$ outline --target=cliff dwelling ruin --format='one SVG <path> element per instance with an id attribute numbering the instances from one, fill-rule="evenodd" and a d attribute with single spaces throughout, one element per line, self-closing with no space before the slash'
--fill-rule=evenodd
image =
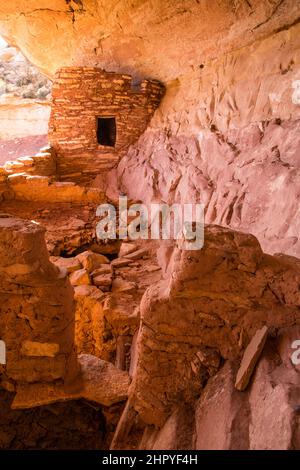
<path id="1" fill-rule="evenodd" d="M 101 1 L 30 0 L 21 4 L 15 0 L 0 6 L 0 34 L 52 80 L 48 144 L 38 151 L 4 162 L 0 170 L 0 450 L 292 450 L 300 449 L 300 284 L 299 152 L 300 110 L 298 96 L 300 73 L 300 4 L 296 0 L 219 2 Z M 125 225 L 129 227 L 142 203 L 146 213 L 152 203 L 171 205 L 201 204 L 204 209 L 204 243 L 201 249 L 185 249 L 186 231 L 182 230 L 182 239 L 121 238 L 120 197 L 126 198 L 130 212 Z M 110 205 L 119 217 L 115 239 L 97 237 L 98 207 Z"/>
<path id="2" fill-rule="evenodd" d="M 49 125 L 49 142 L 56 154 L 56 168 L 59 179 L 86 182 L 99 174 L 112 169 L 129 148 L 145 130 L 164 93 L 164 86 L 157 81 L 151 80 L 143 80 L 138 87 L 132 87 L 132 77 L 124 74 L 108 73 L 100 69 L 89 67 L 70 67 L 61 69 L 56 73 L 52 89 L 52 107 Z"/>

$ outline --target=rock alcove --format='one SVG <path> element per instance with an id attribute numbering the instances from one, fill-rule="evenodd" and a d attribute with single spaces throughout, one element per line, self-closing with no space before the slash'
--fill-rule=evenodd
<path id="1" fill-rule="evenodd" d="M 1 213 L 7 214 L 0 219 L 0 282 L 1 288 L 0 337 L 6 344 L 7 364 L 1 364 L 0 448 L 88 448 L 137 449 L 295 449 L 300 447 L 299 414 L 300 381 L 298 364 L 291 360 L 294 342 L 300 338 L 299 145 L 300 111 L 296 88 L 299 78 L 299 3 L 292 0 L 279 1 L 170 2 L 114 1 L 76 2 L 32 0 L 23 3 L 13 1 L 0 6 L 0 33 L 54 81 L 49 134 L 50 148 L 5 164 L 0 170 Z M 116 205 L 119 194 L 127 194 L 130 205 L 139 202 L 191 203 L 201 201 L 205 207 L 205 241 L 203 249 L 193 252 L 182 250 L 179 244 L 150 240 L 99 242 L 96 237 L 97 205 L 109 202 Z"/>

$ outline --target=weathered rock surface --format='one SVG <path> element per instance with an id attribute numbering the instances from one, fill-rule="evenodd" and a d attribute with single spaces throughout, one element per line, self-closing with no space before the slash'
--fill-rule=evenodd
<path id="1" fill-rule="evenodd" d="M 57 256 L 52 256 L 51 258 L 50 256 L 50 261 L 55 264 L 58 268 L 66 269 L 67 273 L 69 274 L 73 272 L 82 268 L 82 264 L 80 262 L 76 257 L 72 258 L 65 258 Z"/>
<path id="2" fill-rule="evenodd" d="M 88 271 L 85 269 L 80 269 L 71 273 L 69 278 L 72 285 L 75 286 L 83 285 L 87 285 L 91 284 L 90 277 Z"/>
<path id="3" fill-rule="evenodd" d="M 209 380 L 195 408 L 195 432 L 193 445 L 196 449 L 209 450 L 207 449 L 217 450 L 236 449 L 244 450 L 248 448 L 249 444 L 249 407 L 246 402 L 244 395 L 234 390 L 235 368 L 228 360 L 223 368 L 213 377 Z"/>
<path id="4" fill-rule="evenodd" d="M 282 328 L 300 323 L 299 307 L 300 303 L 299 281 L 300 273 L 298 265 L 293 266 L 282 259 L 272 257 L 263 253 L 255 237 L 215 226 L 207 226 L 205 233 L 205 245 L 201 251 L 182 251 L 176 247 L 172 253 L 160 251 L 162 264 L 168 265 L 164 280 L 150 287 L 143 296 L 140 307 L 141 311 L 141 325 L 138 338 L 138 359 L 131 391 L 131 403 L 144 421 L 149 424 L 160 426 L 170 414 L 179 401 L 188 402 L 196 398 L 210 376 L 215 374 L 223 360 L 235 360 L 240 357 L 255 332 L 264 325 L 274 328 Z"/>
<path id="5" fill-rule="evenodd" d="M 228 450 L 242 450 L 299 449 L 299 404 L 300 368 L 291 364 L 291 345 L 294 338 L 299 337 L 300 328 L 294 327 L 280 329 L 275 337 L 268 339 L 250 386 L 245 392 L 240 392 L 235 389 L 234 384 L 238 366 L 237 361 L 226 361 L 222 368 L 212 377 L 207 382 L 197 402 L 184 404 L 180 403 L 160 429 L 155 429 L 151 426 L 146 427 L 140 442 L 140 449 L 167 449 Z"/>
<path id="6" fill-rule="evenodd" d="M 155 76 L 164 81 L 169 81 L 196 69 L 202 72 L 201 64 L 206 65 L 206 61 L 235 49 L 238 43 L 240 49 L 258 39 L 269 36 L 276 30 L 286 29 L 296 21 L 299 12 L 297 2 L 290 0 L 283 2 L 264 2 L 253 0 L 250 5 L 245 2 L 237 2 L 233 4 L 228 0 L 218 3 L 211 2 L 204 6 L 200 3 L 188 0 L 183 5 L 169 1 L 162 4 L 159 0 L 153 0 L 149 6 L 138 0 L 132 2 L 111 0 L 104 3 L 98 2 L 65 2 L 61 0 L 32 0 L 21 3 L 14 1 L 1 5 L 0 14 L 1 35 L 11 42 L 15 42 L 26 56 L 37 66 L 51 75 L 60 67 L 68 65 L 91 65 L 129 73 L 133 72 L 146 76 Z M 33 39 L 39 36 L 39 45 Z M 16 12 L 23 12 L 17 19 Z"/>
<path id="7" fill-rule="evenodd" d="M 104 294 L 95 286 L 91 286 L 84 285 L 75 287 L 74 292 L 75 290 L 74 296 L 76 304 L 75 329 L 75 340 L 78 353 L 90 354 L 105 360 L 112 360 L 115 343 L 110 333 L 110 329 L 106 322 L 103 312 L 103 308 Z"/>
<path id="8" fill-rule="evenodd" d="M 110 263 L 109 262 L 109 260 L 104 256 L 100 254 L 92 252 L 93 251 L 86 251 L 77 255 L 77 258 L 82 265 L 84 269 L 85 269 L 89 272 L 92 272 L 101 267 L 101 265 Z"/>
<path id="9" fill-rule="evenodd" d="M 118 188 L 134 199 L 150 202 L 159 200 L 169 203 L 202 202 L 206 208 L 206 222 L 217 224 L 252 233 L 257 236 L 264 250 L 270 253 L 279 251 L 297 256 L 300 254 L 298 205 L 299 189 L 298 141 L 300 108 L 295 99 L 295 83 L 299 75 L 299 23 L 286 30 L 279 31 L 261 40 L 255 41 L 249 46 L 243 47 L 224 55 L 219 55 L 210 61 L 203 61 L 203 68 L 193 70 L 170 83 L 160 109 L 153 119 L 150 127 L 122 160 L 111 178 L 110 188 L 116 178 Z"/>
<path id="10" fill-rule="evenodd" d="M 93 281 L 94 285 L 99 287 L 104 291 L 109 291 L 112 283 L 112 273 L 108 273 L 110 274 L 97 274 L 93 276 Z"/>

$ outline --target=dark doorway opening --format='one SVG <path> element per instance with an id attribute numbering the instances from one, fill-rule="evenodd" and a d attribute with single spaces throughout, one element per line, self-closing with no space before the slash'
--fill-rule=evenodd
<path id="1" fill-rule="evenodd" d="M 114 147 L 116 142 L 116 121 L 115 117 L 98 117 L 97 120 L 97 140 L 99 144 L 105 146 Z"/>

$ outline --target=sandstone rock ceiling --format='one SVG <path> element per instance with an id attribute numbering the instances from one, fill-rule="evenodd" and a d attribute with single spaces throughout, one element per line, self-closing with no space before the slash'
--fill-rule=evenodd
<path id="1" fill-rule="evenodd" d="M 299 20 L 299 2 L 294 0 L 224 0 L 220 1 L 214 0 L 85 0 L 14 0 L 0 3 L 0 33 L 11 43 L 18 45 L 27 57 L 50 76 L 61 66 L 72 65 L 95 65 L 111 70 L 119 70 L 129 72 L 135 75 L 150 76 L 166 81 L 171 80 L 187 72 L 192 71 L 208 60 L 216 57 L 222 53 L 241 48 L 250 43 L 255 39 L 266 37 L 275 30 L 285 29 Z"/>

